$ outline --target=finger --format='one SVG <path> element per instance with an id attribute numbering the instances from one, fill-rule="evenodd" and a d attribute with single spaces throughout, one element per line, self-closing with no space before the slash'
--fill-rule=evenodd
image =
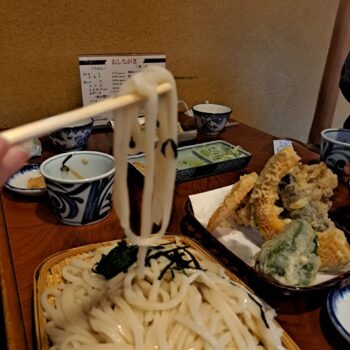
<path id="1" fill-rule="evenodd" d="M 17 146 L 10 148 L 3 158 L 0 162 L 0 183 L 1 185 L 5 183 L 9 177 L 15 173 L 19 168 L 21 168 L 28 159 L 29 158 L 29 154 L 22 148 L 18 146 Z"/>
<path id="2" fill-rule="evenodd" d="M 1 159 L 6 153 L 9 147 L 9 146 L 5 139 L 1 138 L 0 139 L 0 161 Z"/>

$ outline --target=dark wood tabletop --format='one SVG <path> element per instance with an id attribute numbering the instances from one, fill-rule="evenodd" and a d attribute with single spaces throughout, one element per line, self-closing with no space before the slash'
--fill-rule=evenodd
<path id="1" fill-rule="evenodd" d="M 58 222 L 50 208 L 47 196 L 37 197 L 24 197 L 4 189 L 2 193 L 2 211 L 0 217 L 0 266 L 2 273 L 3 298 L 8 344 L 11 349 L 34 349 L 33 298 L 33 278 L 35 270 L 40 263 L 52 254 L 77 246 L 111 240 L 124 237 L 114 212 L 105 220 L 93 225 L 77 227 L 63 225 Z M 318 295 L 311 305 L 304 301 L 289 299 L 288 308 L 278 312 L 278 321 L 301 349 L 344 349 L 349 347 L 332 326 L 324 309 L 326 295 Z M 272 136 L 243 124 L 238 124 L 225 130 L 215 138 L 199 135 L 194 142 L 198 143 L 219 139 L 241 146 L 253 155 L 245 171 L 253 171 L 260 172 L 267 160 L 273 155 Z M 176 185 L 172 214 L 168 232 L 173 233 L 181 233 L 181 222 L 185 214 L 185 206 L 189 195 L 232 184 L 243 171 L 231 171 L 222 174 L 201 178 Z M 95 130 L 89 138 L 87 149 L 112 153 L 112 130 Z M 318 161 L 319 155 L 294 142 L 295 149 L 305 162 Z M 133 201 L 137 204 L 141 195 L 142 183 L 135 178 L 130 178 L 130 185 L 133 195 Z M 350 203 L 349 195 L 341 185 L 336 193 L 338 206 L 344 206 Z M 55 153 L 43 139 L 43 155 L 32 162 L 39 162 Z"/>

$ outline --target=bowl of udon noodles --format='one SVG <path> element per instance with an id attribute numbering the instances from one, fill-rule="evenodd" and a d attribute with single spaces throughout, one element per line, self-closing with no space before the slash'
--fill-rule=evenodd
<path id="1" fill-rule="evenodd" d="M 50 200 L 51 207 L 58 221 L 64 224 L 74 226 L 89 225 L 100 221 L 104 219 L 111 213 L 112 205 L 112 191 L 114 180 L 115 168 L 114 159 L 111 155 L 104 153 L 92 151 L 72 151 L 54 156 L 44 161 L 40 166 L 40 170 L 45 179 L 47 190 Z"/>
<path id="2" fill-rule="evenodd" d="M 215 259 L 189 238 L 176 235 L 167 235 L 154 245 L 148 247 L 144 265 L 138 266 L 136 258 L 138 248 L 124 240 L 109 242 L 71 249 L 57 254 L 44 261 L 36 270 L 34 284 L 34 303 L 36 332 L 38 348 L 47 349 L 177 349 L 299 349 L 291 339 L 274 320 L 274 313 L 272 309 L 267 310 L 261 301 L 235 276 L 215 261 Z"/>

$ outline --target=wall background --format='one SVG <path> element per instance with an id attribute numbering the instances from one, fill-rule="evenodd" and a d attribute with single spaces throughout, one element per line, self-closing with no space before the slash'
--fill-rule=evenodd
<path id="1" fill-rule="evenodd" d="M 333 0 L 263 0 L 159 0 L 129 1 L 107 0 L 96 1 L 88 0 L 37 0 L 32 2 L 26 1 L 0 2 L 0 43 L 0 128 L 11 127 L 72 109 L 82 105 L 78 60 L 80 54 L 143 53 L 165 53 L 167 57 L 167 66 L 177 78 L 179 99 L 186 101 L 189 106 L 205 100 L 230 105 L 234 111 L 234 118 L 280 137 L 286 136 L 306 140 L 310 128 L 329 45 L 338 3 Z M 340 126 L 350 111 L 350 105 L 340 96 L 333 126 Z"/>

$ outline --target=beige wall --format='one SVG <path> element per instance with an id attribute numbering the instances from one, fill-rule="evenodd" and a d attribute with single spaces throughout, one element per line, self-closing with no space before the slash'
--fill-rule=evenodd
<path id="1" fill-rule="evenodd" d="M 0 5 L 0 56 L 1 60 L 0 113 L 0 127 L 9 127 L 33 120 L 44 118 L 82 105 L 77 59 L 80 54 L 141 53 L 157 52 L 166 54 L 168 67 L 176 77 L 190 79 L 178 79 L 178 96 L 190 105 L 206 100 L 229 105 L 233 108 L 236 119 L 276 135 L 306 139 L 311 123 L 337 8 L 338 1 L 332 0 L 173 0 L 144 1 L 138 0 L 119 1 L 65 0 L 37 0 L 33 1 L 2 1 Z M 337 109 L 339 124 L 348 105 L 343 102 Z"/>

